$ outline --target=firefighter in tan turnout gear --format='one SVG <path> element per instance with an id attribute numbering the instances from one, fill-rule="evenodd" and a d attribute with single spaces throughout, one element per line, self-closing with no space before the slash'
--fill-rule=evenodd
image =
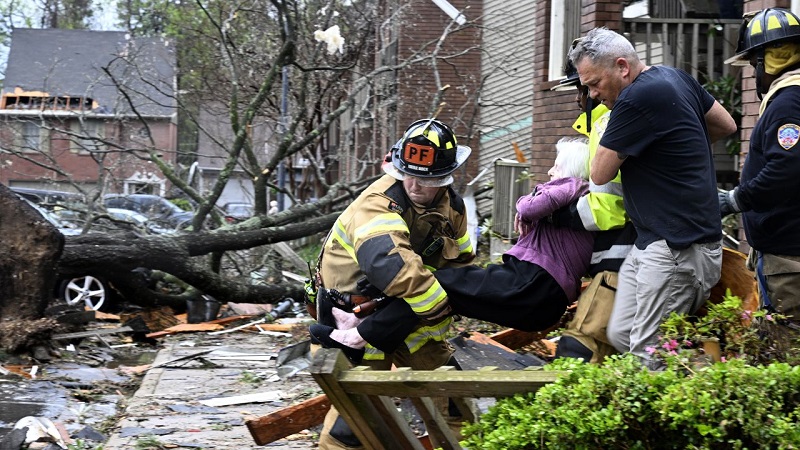
<path id="1" fill-rule="evenodd" d="M 453 182 L 452 173 L 464 164 L 471 152 L 469 147 L 457 145 L 455 134 L 449 126 L 435 119 L 424 119 L 412 123 L 390 153 L 390 159 L 383 167 L 386 174 L 367 188 L 337 219 L 322 248 L 316 279 L 316 299 L 317 321 L 339 329 L 324 333 L 314 332 L 322 327 L 311 326 L 312 341 L 326 347 L 342 348 L 351 361 L 379 370 L 389 370 L 393 364 L 420 370 L 431 370 L 447 364 L 454 352 L 445 337 L 452 321 L 446 293 L 430 271 L 443 267 L 467 264 L 475 257 L 468 233 L 465 206 L 462 199 L 450 186 Z M 389 309 L 396 305 L 406 308 L 405 303 L 423 320 L 392 353 L 385 353 L 371 346 L 358 350 L 348 349 L 339 332 L 358 326 L 368 326 L 372 321 L 362 323 L 352 312 L 354 306 L 379 297 L 378 307 Z M 359 441 L 333 407 L 325 420 L 320 440 L 320 449 L 361 447 Z M 383 330 L 357 329 L 365 335 L 389 330 L 382 321 Z M 358 288 L 370 284 L 374 297 Z"/>

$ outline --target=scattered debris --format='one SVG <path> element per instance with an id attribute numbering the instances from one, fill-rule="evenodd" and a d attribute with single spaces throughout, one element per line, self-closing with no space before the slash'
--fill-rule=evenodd
<path id="1" fill-rule="evenodd" d="M 283 396 L 282 392 L 278 391 L 270 391 L 266 392 L 227 397 L 221 397 L 204 400 L 200 400 L 199 403 L 208 406 L 226 406 L 250 403 L 273 402 L 281 399 Z"/>

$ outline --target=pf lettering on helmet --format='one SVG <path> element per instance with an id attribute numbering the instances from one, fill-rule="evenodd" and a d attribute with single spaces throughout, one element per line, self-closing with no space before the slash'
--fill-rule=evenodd
<path id="1" fill-rule="evenodd" d="M 410 142 L 405 145 L 403 158 L 407 163 L 419 166 L 429 167 L 433 165 L 435 158 L 435 150 L 432 146 L 416 144 Z M 417 168 L 417 170 L 428 170 L 423 168 Z"/>

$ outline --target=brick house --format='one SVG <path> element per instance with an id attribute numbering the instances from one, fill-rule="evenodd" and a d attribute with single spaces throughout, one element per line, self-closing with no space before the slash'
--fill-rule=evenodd
<path id="1" fill-rule="evenodd" d="M 176 159 L 175 57 L 170 43 L 157 39 L 130 39 L 122 32 L 55 29 L 30 29 L 18 28 L 13 30 L 5 80 L 0 101 L 0 182 L 8 186 L 50 188 L 71 191 L 101 188 L 108 192 L 165 194 L 169 184 L 146 158 L 149 151 L 157 153 L 171 164 Z"/>

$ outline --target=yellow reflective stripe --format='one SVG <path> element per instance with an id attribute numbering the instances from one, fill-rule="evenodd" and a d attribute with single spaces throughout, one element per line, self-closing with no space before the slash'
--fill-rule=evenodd
<path id="1" fill-rule="evenodd" d="M 365 348 L 365 352 L 362 358 L 364 360 L 381 360 L 385 359 L 385 355 L 382 351 L 375 348 L 368 344 Z"/>
<path id="2" fill-rule="evenodd" d="M 438 281 L 434 279 L 434 281 L 430 287 L 421 295 L 412 297 L 405 297 L 404 299 L 411 307 L 416 314 L 422 314 L 434 308 L 439 304 L 446 299 L 447 294 L 441 286 Z"/>
<path id="3" fill-rule="evenodd" d="M 610 194 L 592 192 L 579 198 L 577 204 L 577 209 L 583 225 L 586 230 L 593 231 L 602 231 L 614 229 L 622 227 L 628 221 L 628 217 L 624 208 L 624 202 L 621 196 Z"/>
<path id="4" fill-rule="evenodd" d="M 410 355 L 414 353 L 431 340 L 443 342 L 447 339 L 447 335 L 452 321 L 452 317 L 448 317 L 439 323 L 431 326 L 418 327 L 405 339 L 405 344 L 409 350 Z M 373 361 L 385 359 L 385 353 L 367 344 L 363 358 L 365 360 L 369 360 Z"/>
<path id="5" fill-rule="evenodd" d="M 434 272 L 438 269 L 434 267 L 429 265 L 423 265 L 424 268 L 431 272 Z"/>
<path id="6" fill-rule="evenodd" d="M 409 231 L 406 223 L 398 213 L 384 213 L 376 216 L 370 221 L 356 229 L 354 235 L 354 243 L 356 243 L 367 236 L 378 233 L 383 232 L 398 231 L 408 233 Z"/>
<path id="7" fill-rule="evenodd" d="M 332 238 L 338 242 L 355 261 L 357 261 L 353 244 L 348 237 L 344 228 L 344 225 L 337 219 L 332 230 Z"/>
<path id="8" fill-rule="evenodd" d="M 436 325 L 420 327 L 409 334 L 405 341 L 407 347 L 412 354 L 418 350 L 424 345 L 431 340 L 440 341 L 446 340 L 447 333 L 452 322 L 452 318 L 449 317 Z"/>
<path id="9" fill-rule="evenodd" d="M 469 234 L 466 234 L 460 238 L 456 241 L 459 246 L 459 253 L 472 253 L 473 249 L 470 238 Z"/>

